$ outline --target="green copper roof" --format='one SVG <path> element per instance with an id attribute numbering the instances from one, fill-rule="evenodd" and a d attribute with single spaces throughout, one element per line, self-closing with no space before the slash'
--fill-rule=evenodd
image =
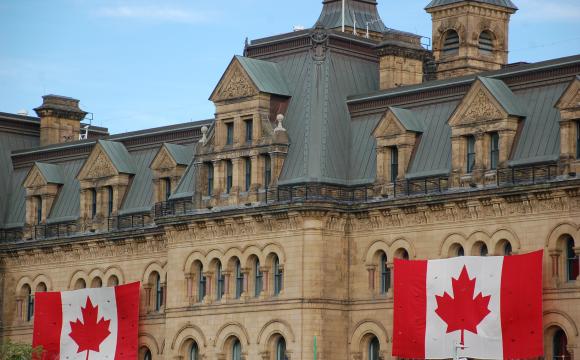
<path id="1" fill-rule="evenodd" d="M 123 144 L 119 142 L 109 141 L 103 140 L 99 140 L 98 143 L 109 157 L 116 169 L 121 173 L 131 174 L 135 174 L 136 170 L 135 165 L 129 153 Z"/>
<path id="2" fill-rule="evenodd" d="M 506 111 L 510 115 L 525 117 L 526 114 L 522 105 L 519 100 L 505 83 L 501 80 L 483 77 L 477 77 L 477 80 L 481 82 L 490 92 L 494 97 Z"/>
<path id="3" fill-rule="evenodd" d="M 362 33 L 366 31 L 367 22 L 370 31 L 382 33 L 386 28 L 377 10 L 377 2 L 373 0 L 345 0 L 345 27 L 355 28 Z M 342 27 L 342 0 L 324 0 L 323 7 L 317 23 L 328 29 L 336 29 Z"/>
<path id="4" fill-rule="evenodd" d="M 189 165 L 193 156 L 193 146 L 186 146 L 169 143 L 165 143 L 162 145 L 166 148 L 178 165 L 182 165 L 185 166 Z"/>
<path id="5" fill-rule="evenodd" d="M 427 5 L 425 9 L 429 9 L 441 6 L 449 5 L 462 2 L 477 2 L 496 6 L 505 7 L 510 9 L 517 10 L 517 6 L 510 0 L 433 0 Z"/>
<path id="6" fill-rule="evenodd" d="M 261 92 L 285 96 L 290 96 L 287 83 L 279 67 L 276 63 L 267 61 L 259 60 L 241 56 L 236 56 L 235 59 L 238 60 L 241 65 L 250 77 L 253 82 Z"/>
<path id="7" fill-rule="evenodd" d="M 399 120 L 405 128 L 406 130 L 416 132 L 423 132 L 423 125 L 415 112 L 401 108 L 395 107 L 388 107 Z"/>
<path id="8" fill-rule="evenodd" d="M 62 173 L 62 169 L 57 165 L 39 162 L 35 162 L 35 165 L 39 170 L 43 176 L 47 183 L 56 184 L 64 184 L 63 174 Z"/>

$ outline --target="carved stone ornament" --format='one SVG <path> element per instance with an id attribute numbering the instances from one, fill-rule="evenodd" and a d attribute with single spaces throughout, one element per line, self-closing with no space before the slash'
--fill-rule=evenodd
<path id="1" fill-rule="evenodd" d="M 98 178 L 111 176 L 117 174 L 115 169 L 105 154 L 101 150 L 95 159 L 92 164 L 92 165 L 87 173 L 87 178 Z"/>
<path id="2" fill-rule="evenodd" d="M 46 185 L 46 182 L 38 170 L 38 169 L 34 168 L 33 172 L 29 175 L 25 182 L 25 187 L 27 187 L 32 188 L 41 186 Z"/>
<path id="3" fill-rule="evenodd" d="M 312 47 L 311 54 L 315 62 L 322 62 L 325 60 L 328 47 L 328 40 L 329 36 L 327 31 L 322 25 L 317 23 L 314 29 L 310 35 L 312 42 Z"/>
<path id="4" fill-rule="evenodd" d="M 468 104 L 468 109 L 464 114 L 462 118 L 461 123 L 473 123 L 483 121 L 496 120 L 502 118 L 503 116 L 501 112 L 492 102 L 482 88 L 480 89 L 470 104 Z"/>
<path id="5" fill-rule="evenodd" d="M 163 148 L 159 158 L 155 163 L 155 169 L 162 170 L 172 169 L 176 166 L 174 162 L 170 157 L 167 152 L 168 151 Z"/>
<path id="6" fill-rule="evenodd" d="M 218 93 L 216 99 L 219 100 L 223 100 L 240 98 L 252 96 L 257 94 L 256 89 L 247 77 L 238 66 L 233 71 L 232 75 L 226 78 L 225 83 Z"/>

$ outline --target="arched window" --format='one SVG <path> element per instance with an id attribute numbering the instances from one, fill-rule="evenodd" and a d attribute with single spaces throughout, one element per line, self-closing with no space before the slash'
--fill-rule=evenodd
<path id="1" fill-rule="evenodd" d="M 459 244 L 456 250 L 456 256 L 461 257 L 465 255 L 464 248 L 460 245 Z"/>
<path id="2" fill-rule="evenodd" d="M 74 290 L 82 289 L 86 288 L 86 281 L 84 279 L 80 278 L 75 282 Z"/>
<path id="3" fill-rule="evenodd" d="M 211 196 L 213 195 L 214 177 L 214 167 L 212 163 L 208 163 L 206 164 L 207 168 L 207 196 Z"/>
<path id="4" fill-rule="evenodd" d="M 488 249 L 486 244 L 484 243 L 482 243 L 479 250 L 479 255 L 482 256 L 487 256 L 488 254 Z"/>
<path id="5" fill-rule="evenodd" d="M 480 53 L 487 55 L 491 55 L 493 52 L 493 35 L 490 31 L 486 30 L 480 33 L 478 46 Z"/>
<path id="6" fill-rule="evenodd" d="M 575 245 L 574 240 L 571 236 L 568 236 L 566 241 L 567 275 L 567 281 L 574 281 L 578 278 L 579 272 L 579 259 L 574 250 Z"/>
<path id="7" fill-rule="evenodd" d="M 227 160 L 226 163 L 226 193 L 228 193 L 229 194 L 232 188 L 233 180 L 233 164 L 231 160 Z"/>
<path id="8" fill-rule="evenodd" d="M 568 352 L 567 345 L 567 338 L 565 333 L 562 329 L 558 329 L 555 333 L 553 339 L 553 355 L 552 353 L 553 360 L 570 360 L 572 355 Z"/>
<path id="9" fill-rule="evenodd" d="M 225 275 L 223 274 L 221 262 L 218 261 L 216 265 L 216 280 L 217 284 L 216 289 L 216 300 L 221 300 L 225 292 Z"/>
<path id="10" fill-rule="evenodd" d="M 282 337 L 280 337 L 277 342 L 276 347 L 276 354 L 275 359 L 278 360 L 286 360 L 285 354 L 286 352 L 286 343 L 284 338 Z"/>
<path id="11" fill-rule="evenodd" d="M 504 246 L 504 255 L 507 256 L 511 256 L 512 254 L 512 246 L 510 242 L 506 242 Z"/>
<path id="12" fill-rule="evenodd" d="M 90 212 L 92 218 L 95 218 L 97 214 L 97 193 L 96 189 L 92 188 L 94 189 L 90 189 L 90 205 L 91 203 Z"/>
<path id="13" fill-rule="evenodd" d="M 47 291 L 47 287 L 45 283 L 43 282 L 41 282 L 37 285 L 35 293 L 41 292 L 45 292 Z"/>
<path id="14" fill-rule="evenodd" d="M 100 277 L 94 277 L 91 283 L 91 288 L 98 288 L 102 287 L 102 281 Z"/>
<path id="15" fill-rule="evenodd" d="M 161 282 L 161 278 L 159 273 L 155 273 L 155 311 L 160 311 L 162 306 L 163 306 L 164 295 L 163 290 L 164 290 Z"/>
<path id="16" fill-rule="evenodd" d="M 165 194 L 164 199 L 165 197 L 165 201 L 168 201 L 171 196 L 172 191 L 171 180 L 170 178 L 164 178 L 163 180 L 164 184 L 164 188 Z"/>
<path id="17" fill-rule="evenodd" d="M 24 291 L 26 296 L 26 321 L 31 321 L 34 315 L 34 295 L 33 295 L 31 287 L 29 285 L 25 285 L 24 287 Z"/>
<path id="18" fill-rule="evenodd" d="M 265 163 L 264 174 L 264 187 L 267 188 L 269 187 L 271 180 L 271 159 L 269 155 L 265 155 L 264 158 Z"/>
<path id="19" fill-rule="evenodd" d="M 263 287 L 263 274 L 261 270 L 260 269 L 260 263 L 258 259 L 256 259 L 254 273 L 255 277 L 255 281 L 254 285 L 255 289 L 255 296 L 258 297 L 262 291 Z"/>
<path id="20" fill-rule="evenodd" d="M 188 360 L 199 360 L 199 351 L 197 343 L 193 342 L 189 350 L 189 355 Z"/>
<path id="21" fill-rule="evenodd" d="M 391 182 L 395 183 L 398 177 L 398 170 L 399 164 L 398 157 L 399 153 L 397 147 L 393 146 L 392 148 L 391 146 Z"/>
<path id="22" fill-rule="evenodd" d="M 246 158 L 244 159 L 245 167 L 245 191 L 250 191 L 252 172 L 252 165 L 251 160 L 250 158 Z"/>
<path id="23" fill-rule="evenodd" d="M 111 287 L 120 285 L 119 284 L 119 280 L 117 276 L 115 275 L 111 275 L 113 276 L 110 276 L 107 282 L 107 286 Z"/>
<path id="24" fill-rule="evenodd" d="M 273 264 L 274 270 L 274 295 L 277 296 L 279 295 L 283 287 L 283 274 L 280 268 L 279 257 L 275 255 Z"/>
<path id="25" fill-rule="evenodd" d="M 382 251 L 380 258 L 379 270 L 380 272 L 380 293 L 382 294 L 386 294 L 390 286 L 390 270 L 387 265 L 387 255 L 383 252 Z"/>
<path id="26" fill-rule="evenodd" d="M 113 212 L 113 201 L 114 197 L 113 188 L 109 186 L 107 188 L 107 212 L 108 216 L 111 216 Z"/>
<path id="27" fill-rule="evenodd" d="M 203 273 L 203 266 L 200 265 L 199 269 L 198 280 L 198 301 L 201 302 L 205 298 L 206 292 L 206 278 Z"/>
<path id="28" fill-rule="evenodd" d="M 37 224 L 41 224 L 42 222 L 42 215 L 43 217 L 42 208 L 42 198 L 39 196 L 35 196 L 36 212 L 36 222 Z"/>
<path id="29" fill-rule="evenodd" d="M 143 359 L 146 360 L 152 360 L 152 355 L 150 350 L 149 349 L 145 349 L 147 350 L 145 351 Z"/>
<path id="30" fill-rule="evenodd" d="M 377 337 L 373 337 L 369 343 L 368 352 L 368 360 L 379 360 L 380 349 L 380 345 L 379 341 Z"/>
<path id="31" fill-rule="evenodd" d="M 442 51 L 444 56 L 450 55 L 454 55 L 458 54 L 459 50 L 459 37 L 458 33 L 454 30 L 449 30 L 444 34 L 444 39 Z"/>
<path id="32" fill-rule="evenodd" d="M 236 338 L 232 345 L 232 360 L 241 360 L 241 355 L 242 349 L 240 341 L 237 339 Z"/>
<path id="33" fill-rule="evenodd" d="M 235 298 L 238 299 L 240 298 L 243 291 L 244 281 L 244 277 L 243 273 L 241 269 L 241 264 L 239 259 L 237 259 L 235 265 L 236 286 L 235 291 Z"/>

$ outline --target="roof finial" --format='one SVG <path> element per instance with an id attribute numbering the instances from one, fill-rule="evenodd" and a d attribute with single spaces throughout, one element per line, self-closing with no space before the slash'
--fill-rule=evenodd
<path id="1" fill-rule="evenodd" d="M 205 124 L 201 129 L 202 135 L 202 139 L 200 141 L 202 145 L 206 145 L 208 139 L 207 138 L 208 127 Z"/>
<path id="2" fill-rule="evenodd" d="M 274 130 L 275 132 L 280 131 L 286 131 L 286 130 L 282 125 L 282 123 L 284 119 L 285 118 L 283 114 L 278 114 L 276 118 L 277 124 L 277 126 Z"/>

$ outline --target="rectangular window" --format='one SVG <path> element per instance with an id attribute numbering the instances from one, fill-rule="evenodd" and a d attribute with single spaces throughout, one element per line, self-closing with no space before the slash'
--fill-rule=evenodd
<path id="1" fill-rule="evenodd" d="M 239 261 L 239 259 L 236 263 L 236 293 L 235 298 L 238 299 L 240 298 L 243 291 L 243 288 L 244 276 L 241 270 L 241 265 Z"/>
<path id="2" fill-rule="evenodd" d="M 234 134 L 234 123 L 232 122 L 224 124 L 226 125 L 226 145 L 231 145 L 233 144 Z"/>
<path id="3" fill-rule="evenodd" d="M 260 264 L 259 261 L 256 261 L 255 270 L 255 296 L 257 297 L 261 294 L 263 287 L 263 274 L 260 268 Z"/>
<path id="4" fill-rule="evenodd" d="M 225 293 L 225 276 L 222 272 L 221 265 L 218 266 L 217 277 L 216 298 L 216 300 L 221 300 L 223 296 Z"/>
<path id="5" fill-rule="evenodd" d="M 250 158 L 246 158 L 245 161 L 245 191 L 249 191 L 250 190 L 251 182 L 252 167 L 251 160 Z"/>
<path id="6" fill-rule="evenodd" d="M 198 290 L 198 300 L 199 302 L 203 301 L 204 298 L 206 293 L 206 278 L 203 274 L 203 269 L 201 269 L 199 273 Z"/>
<path id="7" fill-rule="evenodd" d="M 171 195 L 171 190 L 172 192 L 171 185 L 171 181 L 169 178 L 165 178 L 163 182 L 164 182 L 165 197 L 165 201 L 168 201 Z"/>
<path id="8" fill-rule="evenodd" d="M 576 121 L 576 159 L 580 159 L 580 121 Z"/>
<path id="9" fill-rule="evenodd" d="M 499 134 L 495 132 L 490 134 L 490 169 L 494 170 L 497 169 L 499 162 Z"/>
<path id="10" fill-rule="evenodd" d="M 475 137 L 473 136 L 468 136 L 467 139 L 467 145 L 466 166 L 466 172 L 470 174 L 473 170 L 475 165 Z"/>
<path id="11" fill-rule="evenodd" d="M 35 197 L 36 207 L 36 222 L 37 224 L 41 224 L 42 222 L 42 199 L 40 196 L 36 196 L 38 197 Z"/>
<path id="12" fill-rule="evenodd" d="M 97 193 L 96 189 L 91 189 L 90 192 L 91 210 L 90 208 L 92 218 L 95 218 L 97 214 Z"/>
<path id="13" fill-rule="evenodd" d="M 108 203 L 107 209 L 108 213 L 108 216 L 111 216 L 113 212 L 113 191 L 112 187 L 107 187 Z"/>
<path id="14" fill-rule="evenodd" d="M 233 165 L 231 160 L 227 160 L 229 161 L 226 161 L 226 193 L 228 193 L 229 194 L 231 190 L 233 181 Z"/>
<path id="15" fill-rule="evenodd" d="M 253 120 L 249 119 L 251 120 L 246 120 L 244 121 L 246 130 L 246 135 L 245 139 L 246 143 L 251 143 L 253 139 Z"/>
<path id="16" fill-rule="evenodd" d="M 208 163 L 207 166 L 207 193 L 208 197 L 213 195 L 214 177 L 214 167 L 212 163 Z"/>
<path id="17" fill-rule="evenodd" d="M 398 148 L 396 147 L 392 147 L 391 150 L 391 182 L 395 183 L 398 177 L 398 166 L 399 168 L 398 159 Z"/>
<path id="18" fill-rule="evenodd" d="M 264 184 L 265 188 L 268 188 L 270 184 L 271 180 L 271 158 L 269 155 L 265 155 L 264 159 L 265 163 L 264 180 Z"/>

